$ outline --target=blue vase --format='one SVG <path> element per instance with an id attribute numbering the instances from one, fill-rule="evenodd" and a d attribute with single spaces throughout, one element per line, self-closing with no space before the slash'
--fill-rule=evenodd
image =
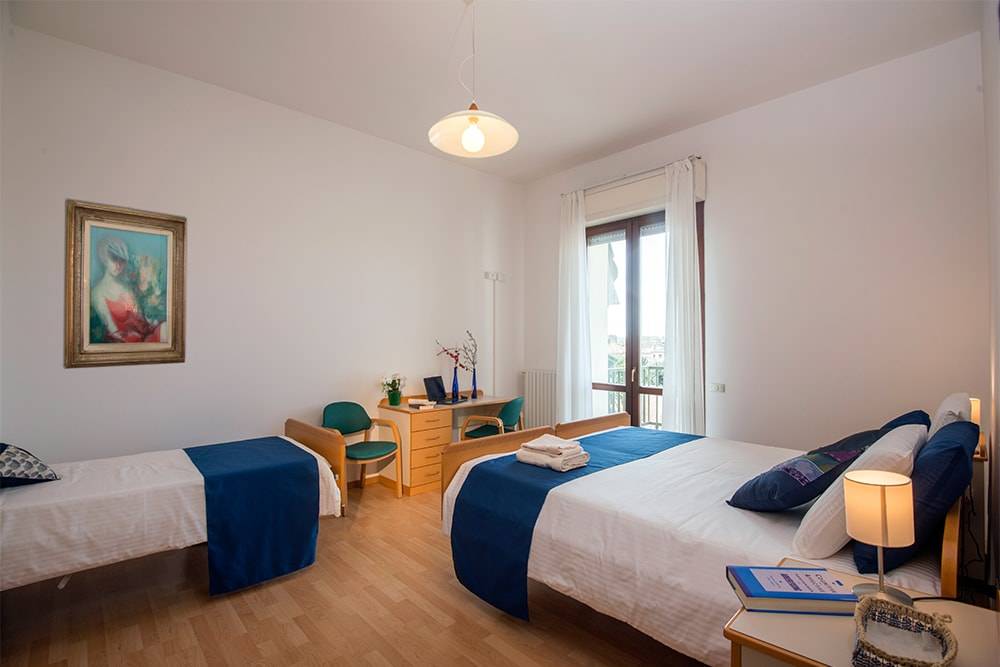
<path id="1" fill-rule="evenodd" d="M 458 402 L 459 398 L 459 383 L 458 379 L 457 366 L 453 368 L 452 399 L 452 403 Z"/>
<path id="2" fill-rule="evenodd" d="M 471 398 L 474 399 L 478 398 L 477 391 L 477 372 L 474 366 L 472 373 L 472 389 Z"/>

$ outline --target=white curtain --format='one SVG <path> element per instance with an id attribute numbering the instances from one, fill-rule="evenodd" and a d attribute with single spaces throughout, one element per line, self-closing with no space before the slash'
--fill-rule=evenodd
<path id="1" fill-rule="evenodd" d="M 585 208 L 583 190 L 562 196 L 560 233 L 558 303 L 558 328 L 556 378 L 556 419 L 561 422 L 589 417 L 592 413 L 592 393 L 589 307 Z"/>
<path id="2" fill-rule="evenodd" d="M 701 286 L 697 231 L 694 166 L 691 158 L 666 165 L 666 192 L 665 215 L 666 237 L 666 310 L 663 413 L 661 429 L 696 434 L 705 434 L 705 400 L 703 366 Z"/>

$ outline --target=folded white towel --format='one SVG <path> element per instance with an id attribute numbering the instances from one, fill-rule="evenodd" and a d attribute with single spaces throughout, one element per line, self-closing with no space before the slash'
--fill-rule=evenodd
<path id="1" fill-rule="evenodd" d="M 585 450 L 575 454 L 554 456 L 522 447 L 516 451 L 516 459 L 522 463 L 549 468 L 558 472 L 566 472 L 573 469 L 585 466 L 589 462 L 590 456 Z"/>
<path id="2" fill-rule="evenodd" d="M 550 434 L 545 434 L 522 445 L 522 447 L 527 449 L 549 453 L 558 455 L 567 453 L 572 454 L 579 453 L 583 449 L 578 441 L 566 440 Z"/>

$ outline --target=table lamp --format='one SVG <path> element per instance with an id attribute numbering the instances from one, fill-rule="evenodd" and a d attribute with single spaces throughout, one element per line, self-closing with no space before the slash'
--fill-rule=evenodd
<path id="1" fill-rule="evenodd" d="M 845 473 L 844 485 L 847 533 L 854 539 L 877 547 L 878 584 L 858 584 L 852 590 L 859 598 L 864 595 L 871 595 L 912 606 L 912 600 L 904 591 L 884 585 L 883 547 L 907 547 L 914 543 L 914 524 L 912 483 L 909 477 L 895 473 L 871 470 L 856 470 Z"/>

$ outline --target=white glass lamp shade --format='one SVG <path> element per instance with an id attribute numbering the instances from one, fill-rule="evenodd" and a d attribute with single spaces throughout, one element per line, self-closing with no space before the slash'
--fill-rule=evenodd
<path id="1" fill-rule="evenodd" d="M 909 477 L 895 473 L 870 470 L 856 470 L 845 473 L 844 485 L 847 533 L 857 541 L 871 545 L 885 547 L 904 547 L 914 544 L 914 519 L 912 482 Z"/>
<path id="2" fill-rule="evenodd" d="M 432 126 L 428 133 L 430 143 L 443 152 L 460 157 L 475 158 L 485 158 L 502 154 L 510 150 L 517 144 L 519 136 L 517 130 L 509 123 L 497 115 L 474 108 L 447 115 Z"/>
<path id="3" fill-rule="evenodd" d="M 971 397 L 970 400 L 970 406 L 971 410 L 970 421 L 977 425 L 981 425 L 981 402 L 979 398 Z"/>

